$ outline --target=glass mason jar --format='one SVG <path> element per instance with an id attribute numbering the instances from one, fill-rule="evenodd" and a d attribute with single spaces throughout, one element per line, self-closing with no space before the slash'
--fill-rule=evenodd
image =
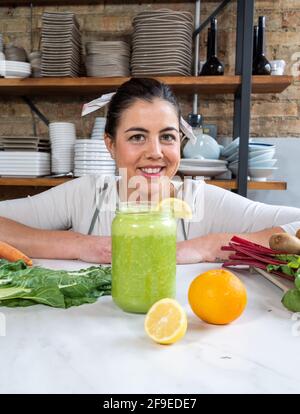
<path id="1" fill-rule="evenodd" d="M 120 206 L 112 223 L 112 296 L 115 303 L 126 312 L 141 313 L 146 313 L 155 302 L 166 297 L 175 298 L 176 288 L 176 221 L 170 211 L 153 211 L 148 204 L 142 204 Z"/>

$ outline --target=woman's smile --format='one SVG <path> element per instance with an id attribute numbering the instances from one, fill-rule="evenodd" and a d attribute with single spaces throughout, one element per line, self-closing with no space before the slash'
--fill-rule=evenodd
<path id="1" fill-rule="evenodd" d="M 147 178 L 152 178 L 159 177 L 164 175 L 166 169 L 165 166 L 153 165 L 147 165 L 149 166 L 139 167 L 138 169 L 138 173 Z"/>

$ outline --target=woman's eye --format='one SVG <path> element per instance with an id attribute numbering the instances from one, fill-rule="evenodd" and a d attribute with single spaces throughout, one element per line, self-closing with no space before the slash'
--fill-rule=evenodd
<path id="1" fill-rule="evenodd" d="M 176 141 L 176 137 L 174 135 L 168 134 L 164 134 L 166 135 L 161 136 L 161 140 L 165 141 L 166 142 L 171 142 Z"/>
<path id="2" fill-rule="evenodd" d="M 131 141 L 136 142 L 143 142 L 145 139 L 144 135 L 138 134 L 136 135 L 132 136 L 128 139 Z"/>

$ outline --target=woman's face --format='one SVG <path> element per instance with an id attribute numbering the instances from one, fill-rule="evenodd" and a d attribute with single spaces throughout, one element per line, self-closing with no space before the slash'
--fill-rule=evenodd
<path id="1" fill-rule="evenodd" d="M 122 168 L 127 170 L 127 181 L 134 177 L 143 177 L 147 180 L 148 184 L 160 181 L 162 177 L 172 178 L 175 174 L 179 165 L 180 159 L 180 136 L 178 116 L 175 109 L 171 104 L 164 100 L 156 98 L 151 102 L 140 100 L 135 101 L 131 106 L 122 113 L 116 133 L 115 141 L 106 136 L 105 138 L 106 144 L 115 161 L 118 168 Z"/>

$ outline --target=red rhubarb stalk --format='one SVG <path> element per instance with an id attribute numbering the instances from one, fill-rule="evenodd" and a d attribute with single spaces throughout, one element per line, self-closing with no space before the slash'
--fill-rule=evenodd
<path id="1" fill-rule="evenodd" d="M 228 246 L 223 246 L 221 250 L 234 252 L 229 255 L 229 259 L 223 263 L 223 267 L 241 266 L 245 266 L 256 267 L 267 271 L 268 265 L 284 265 L 288 263 L 285 261 L 278 260 L 278 255 L 286 253 L 281 253 L 249 241 L 243 239 L 235 235 L 230 241 Z M 273 270 L 272 273 L 285 279 L 293 281 L 294 277 L 286 274 L 280 271 Z"/>
<path id="2" fill-rule="evenodd" d="M 267 254 L 272 254 L 277 255 L 275 254 L 280 254 L 279 252 L 261 245 L 249 241 L 241 238 L 237 236 L 233 236 L 231 240 L 231 242 L 232 242 L 244 245 L 244 246 L 248 245 L 247 246 L 259 249 L 261 252 L 265 252 Z"/>
<path id="3" fill-rule="evenodd" d="M 247 249 L 238 245 L 231 243 L 229 244 L 232 246 L 234 246 L 237 251 L 243 253 L 252 257 L 265 263 L 270 264 L 279 265 L 284 264 L 287 262 L 277 260 L 272 257 L 268 257 L 266 256 L 260 255 L 253 253 Z"/>

